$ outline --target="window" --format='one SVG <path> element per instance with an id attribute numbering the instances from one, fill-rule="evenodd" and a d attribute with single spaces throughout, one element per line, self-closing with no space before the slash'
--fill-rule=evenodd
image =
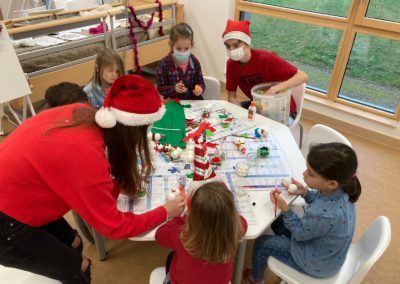
<path id="1" fill-rule="evenodd" d="M 335 61 L 339 43 L 342 36 L 342 31 L 306 24 L 301 24 L 293 22 L 260 15 L 246 13 L 241 17 L 251 20 L 252 46 L 255 48 L 266 49 L 274 52 L 284 59 L 289 61 L 309 75 L 309 79 L 308 86 L 323 93 L 327 92 L 328 86 Z M 313 35 L 311 38 L 305 35 Z"/>
<path id="2" fill-rule="evenodd" d="M 361 34 L 357 34 L 347 66 L 339 97 L 351 101 L 384 111 L 394 113 L 400 101 L 400 71 L 399 67 L 400 49 L 400 42 Z"/>
<path id="3" fill-rule="evenodd" d="M 340 104 L 344 104 L 397 120 L 400 120 L 400 69 L 398 64 L 400 55 L 400 0 L 245 0 L 236 0 L 236 13 L 239 17 L 251 20 L 252 46 L 273 51 L 283 58 L 291 62 L 309 75 L 307 94 L 315 95 Z"/>
<path id="4" fill-rule="evenodd" d="M 266 4 L 275 6 L 288 8 L 319 13 L 338 16 L 347 17 L 350 3 L 350 0 L 306 0 L 308 1 L 300 0 L 252 0 L 248 2 L 253 2 L 262 4 Z M 397 0 L 390 0 L 395 1 Z M 381 1 L 387 1 L 383 0 Z"/>
<path id="5" fill-rule="evenodd" d="M 400 1 L 398 0 L 370 0 L 366 16 L 370 18 L 371 18 L 390 21 L 396 22 L 400 22 Z"/>

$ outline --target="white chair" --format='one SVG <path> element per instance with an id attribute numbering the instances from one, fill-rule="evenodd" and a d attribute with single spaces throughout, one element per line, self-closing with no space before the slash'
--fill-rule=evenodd
<path id="1" fill-rule="evenodd" d="M 165 272 L 165 267 L 159 267 L 155 269 L 151 272 L 149 283 L 150 284 L 162 284 L 166 275 Z"/>
<path id="2" fill-rule="evenodd" d="M 353 147 L 352 146 L 348 139 L 343 135 L 339 132 L 327 126 L 320 124 L 315 124 L 310 130 L 307 138 L 303 146 L 302 144 L 301 151 L 302 153 L 305 158 L 307 157 L 310 147 L 312 144 L 321 143 L 325 143 L 338 142 L 343 143 L 351 147 Z"/>
<path id="3" fill-rule="evenodd" d="M 290 119 L 289 122 L 289 126 L 288 126 L 291 131 L 298 125 L 300 129 L 299 144 L 300 149 L 302 147 L 303 133 L 303 128 L 300 122 L 300 120 L 302 112 L 304 100 L 304 96 L 306 87 L 305 83 L 302 84 L 293 88 L 292 89 L 292 95 L 296 104 L 297 112 L 297 114 L 294 120 Z"/>
<path id="4" fill-rule="evenodd" d="M 303 274 L 272 257 L 269 257 L 268 262 L 268 266 L 273 273 L 274 273 L 284 281 L 291 284 L 298 284 L 302 283 L 311 284 L 341 284 L 345 283 L 352 284 L 361 283 L 371 268 L 387 249 L 391 239 L 391 226 L 388 218 L 384 216 L 379 216 L 369 227 L 356 243 L 351 244 L 344 263 L 339 272 L 335 275 L 329 278 L 319 279 Z"/>
<path id="5" fill-rule="evenodd" d="M 301 151 L 305 159 L 306 159 L 309 152 L 310 146 L 313 144 L 323 143 L 340 142 L 352 147 L 352 146 L 348 139 L 343 135 L 337 131 L 327 126 L 320 124 L 315 124 L 310 130 L 306 140 L 302 146 Z M 304 213 L 304 206 L 306 206 L 304 199 L 300 196 L 298 196 L 291 205 L 292 209 L 301 217 Z"/>
<path id="6" fill-rule="evenodd" d="M 207 76 L 203 76 L 204 82 L 206 87 L 204 92 L 202 95 L 205 100 L 219 100 L 220 98 L 220 92 L 221 88 L 219 80 L 216 79 L 212 77 Z"/>
<path id="7" fill-rule="evenodd" d="M 0 275 L 1 283 L 8 284 L 61 284 L 61 282 L 44 276 L 32 273 L 27 271 L 21 270 L 14 268 L 7 267 L 0 265 Z"/>

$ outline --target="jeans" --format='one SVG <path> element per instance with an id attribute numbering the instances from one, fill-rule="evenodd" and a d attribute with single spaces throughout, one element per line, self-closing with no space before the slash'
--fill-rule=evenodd
<path id="1" fill-rule="evenodd" d="M 60 219 L 41 227 L 33 227 L 24 224 L 0 212 L 0 264 L 6 266 L 28 271 L 61 281 L 62 283 L 71 284 L 85 284 L 90 283 L 90 265 L 85 273 L 81 271 L 82 255 L 80 250 L 70 247 L 77 234 L 63 218 Z"/>
<path id="2" fill-rule="evenodd" d="M 299 271 L 303 271 L 296 263 L 292 257 L 290 247 L 291 238 L 290 237 L 290 231 L 285 228 L 283 222 L 283 218 L 281 215 L 271 226 L 271 227 L 276 235 L 263 235 L 257 238 L 254 246 L 252 258 L 252 266 L 251 277 L 257 282 L 258 282 L 264 279 L 264 274 L 269 256 L 272 256 L 284 263 Z"/>

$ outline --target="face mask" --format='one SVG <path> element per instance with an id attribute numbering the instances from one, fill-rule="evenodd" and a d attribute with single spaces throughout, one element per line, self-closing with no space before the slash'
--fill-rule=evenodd
<path id="1" fill-rule="evenodd" d="M 175 59 L 179 62 L 184 62 L 189 59 L 191 52 L 190 50 L 189 50 L 185 52 L 181 52 L 174 50 L 173 54 Z"/>
<path id="2" fill-rule="evenodd" d="M 245 52 L 244 47 L 242 47 L 232 50 L 227 50 L 227 53 L 228 57 L 235 61 L 240 61 L 243 57 L 245 54 Z"/>

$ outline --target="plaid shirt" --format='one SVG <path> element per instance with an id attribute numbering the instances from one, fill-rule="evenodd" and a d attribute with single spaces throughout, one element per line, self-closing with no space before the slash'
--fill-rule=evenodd
<path id="1" fill-rule="evenodd" d="M 201 67 L 199 62 L 197 58 L 192 54 L 190 55 L 189 62 L 187 69 L 184 74 L 183 71 L 175 62 L 173 58 L 172 53 L 168 55 L 159 62 L 157 73 L 157 88 L 160 94 L 164 96 L 164 98 L 178 98 L 184 100 L 203 100 L 202 96 L 197 96 L 193 94 L 193 90 L 196 84 L 200 85 L 204 92 L 205 86 L 202 73 Z M 175 91 L 175 85 L 180 81 L 182 81 L 187 89 L 187 93 L 179 93 Z"/>

